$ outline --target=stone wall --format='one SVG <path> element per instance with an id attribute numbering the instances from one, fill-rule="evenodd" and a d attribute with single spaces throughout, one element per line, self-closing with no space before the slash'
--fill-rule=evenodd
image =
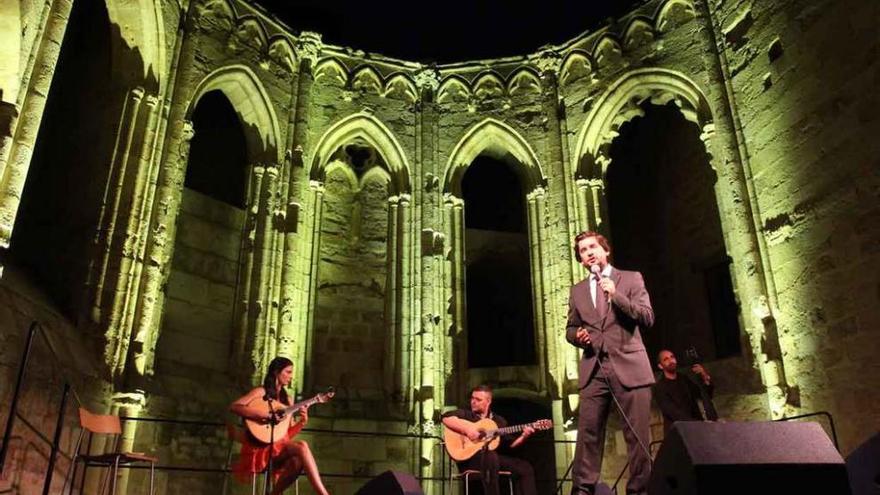
<path id="1" fill-rule="evenodd" d="M 176 391 L 181 396 L 198 397 L 199 391 L 206 384 L 225 381 L 231 376 L 229 368 L 234 324 L 234 313 L 240 261 L 241 239 L 244 222 L 244 211 L 188 189 L 184 193 L 178 228 L 178 235 L 168 283 L 164 319 L 157 347 L 156 377 L 166 383 L 168 391 Z M 185 393 L 181 389 L 181 380 L 198 382 L 198 387 Z"/>
<path id="2" fill-rule="evenodd" d="M 874 2 L 785 1 L 781 2 L 730 2 L 719 5 L 716 16 L 722 32 L 734 93 L 752 168 L 754 190 L 773 283 L 777 292 L 777 316 L 784 364 L 790 385 L 797 389 L 793 399 L 803 412 L 825 410 L 834 414 L 844 453 L 856 448 L 876 427 L 875 419 L 880 413 L 880 366 L 874 357 L 880 350 L 879 278 L 880 266 L 880 224 L 877 220 L 880 177 L 877 170 L 880 146 L 874 137 L 880 130 L 880 102 L 876 89 L 880 74 L 879 40 L 875 27 L 880 7 Z"/>
<path id="3" fill-rule="evenodd" d="M 385 386 L 384 370 L 389 359 L 386 332 L 385 305 L 387 270 L 386 264 L 388 217 L 387 187 L 380 178 L 351 184 L 352 173 L 336 169 L 329 172 L 325 184 L 324 208 L 315 314 L 315 344 L 313 382 L 316 393 L 329 386 L 335 387 L 334 411 L 341 417 L 388 417 L 391 398 Z"/>

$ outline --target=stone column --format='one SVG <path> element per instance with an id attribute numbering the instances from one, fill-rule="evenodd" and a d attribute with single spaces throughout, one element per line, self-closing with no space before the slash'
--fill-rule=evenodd
<path id="1" fill-rule="evenodd" d="M 130 332 L 136 335 L 152 336 L 151 347 L 158 339 L 164 303 L 164 289 L 169 275 L 182 193 L 191 140 L 194 134 L 192 122 L 186 120 L 172 121 L 166 157 L 157 177 L 156 197 L 154 202 L 149 234 L 144 253 L 144 267 L 141 282 L 141 292 L 138 297 L 140 305 Z M 106 336 L 112 344 L 107 346 L 107 352 L 115 352 L 117 356 L 124 356 L 129 342 L 126 334 Z M 105 355 L 106 362 L 114 364 L 113 369 L 120 371 L 124 363 L 110 356 Z"/>
<path id="2" fill-rule="evenodd" d="M 727 247 L 732 258 L 737 261 L 732 267 L 732 275 L 744 325 L 750 337 L 753 352 L 756 357 L 767 394 L 771 415 L 776 418 L 782 417 L 796 406 L 798 393 L 787 381 L 776 321 L 777 295 L 765 239 L 761 233 L 761 215 L 753 183 L 748 150 L 739 117 L 722 33 L 709 2 L 704 0 L 694 3 L 698 19 L 702 24 L 700 31 L 709 49 L 702 50 L 704 66 L 710 73 L 710 79 L 717 83 L 710 88 L 714 94 L 716 119 L 711 125 L 705 125 L 701 136 L 710 155 L 713 168 L 718 174 L 716 188 Z"/>
<path id="3" fill-rule="evenodd" d="M 143 377 L 152 374 L 164 305 L 164 288 L 169 275 L 177 222 L 191 140 L 194 133 L 192 122 L 187 120 L 190 94 L 196 79 L 200 76 L 194 63 L 196 47 L 194 36 L 198 29 L 195 16 L 182 11 L 177 31 L 168 82 L 162 87 L 160 96 L 145 96 L 150 111 L 144 132 L 143 143 L 135 158 L 138 169 L 134 180 L 126 238 L 131 244 L 125 244 L 125 257 L 130 258 L 127 278 L 122 279 L 128 288 L 123 306 L 125 314 L 117 327 L 103 329 L 106 342 L 105 362 L 114 375 L 125 372 L 124 381 L 128 390 L 136 388 Z M 112 297 L 120 297 L 118 292 Z"/>
<path id="4" fill-rule="evenodd" d="M 573 279 L 570 248 L 570 232 L 572 224 L 570 218 L 574 213 L 576 203 L 573 196 L 572 176 L 563 159 L 564 140 L 561 132 L 564 110 L 559 100 L 558 83 L 558 73 L 561 60 L 559 54 L 552 51 L 545 51 L 532 58 L 541 73 L 543 107 L 547 122 L 547 141 L 545 157 L 546 163 L 547 187 L 535 220 L 541 228 L 546 221 L 546 229 L 538 230 L 543 257 L 540 264 L 544 278 L 543 287 L 544 308 L 546 321 L 544 342 L 556 341 L 564 326 L 566 318 L 565 307 L 568 295 L 568 287 Z M 563 393 L 562 389 L 564 368 L 547 368 L 547 373 L 554 378 L 556 389 L 549 392 L 556 398 Z M 547 363 L 546 355 L 542 363 Z"/>
<path id="5" fill-rule="evenodd" d="M 146 405 L 146 398 L 143 391 L 115 394 L 112 399 L 112 408 L 113 414 L 130 418 L 139 418 Z M 123 452 L 132 452 L 143 451 L 135 448 L 135 442 L 140 423 L 134 420 L 129 420 L 122 423 L 122 431 L 117 449 Z M 129 480 L 135 471 L 130 469 L 119 469 L 117 479 L 117 493 L 128 493 Z M 140 478 L 148 481 L 149 471 L 139 470 L 136 473 L 141 474 Z M 155 454 L 155 452 L 147 452 L 147 454 Z M 145 472 L 147 478 L 142 478 Z M 144 487 L 149 486 L 144 483 Z"/>
<path id="6" fill-rule="evenodd" d="M 442 358 L 445 338 L 440 317 L 442 311 L 437 303 L 437 293 L 442 291 L 442 246 L 440 198 L 440 188 L 431 184 L 430 177 L 434 177 L 436 162 L 436 142 L 438 111 L 434 96 L 439 86 L 439 72 L 433 68 L 426 68 L 415 74 L 420 97 L 416 105 L 416 158 L 412 175 L 414 180 L 413 189 L 414 219 L 417 223 L 411 229 L 414 235 L 419 235 L 419 244 L 414 247 L 413 256 L 418 256 L 420 264 L 415 271 L 414 287 L 418 287 L 419 318 L 413 320 L 419 340 L 416 350 L 422 359 L 419 371 L 420 423 L 427 424 L 432 421 L 438 405 L 444 404 L 445 394 L 443 387 L 445 375 Z M 421 474 L 426 477 L 434 475 L 435 465 L 433 442 L 423 438 L 420 442 L 421 448 Z"/>
<path id="7" fill-rule="evenodd" d="M 309 284 L 308 269 L 302 265 L 310 261 L 311 248 L 304 241 L 309 235 L 303 204 L 309 197 L 308 182 L 309 167 L 305 166 L 306 152 L 309 148 L 309 127 L 312 89 L 314 81 L 313 70 L 322 49 L 321 36 L 315 33 L 303 32 L 297 41 L 296 50 L 299 61 L 298 71 L 291 89 L 294 96 L 289 125 L 288 153 L 290 158 L 285 171 L 281 178 L 283 190 L 282 197 L 284 202 L 283 241 L 279 294 L 278 339 L 278 352 L 292 358 L 299 366 L 295 367 L 297 375 L 294 386 L 301 389 L 303 383 L 305 339 L 309 336 L 306 314 L 310 312 L 306 305 L 309 300 L 308 288 Z"/>
<path id="8" fill-rule="evenodd" d="M 557 366 L 558 356 L 557 345 L 555 336 L 559 334 L 553 331 L 554 322 L 547 318 L 547 310 L 544 295 L 552 281 L 547 279 L 542 267 L 549 262 L 545 248 L 542 242 L 543 232 L 542 221 L 546 191 L 539 186 L 526 195 L 527 209 L 529 253 L 531 268 L 532 286 L 533 320 L 536 342 L 535 348 L 536 352 L 538 369 L 548 371 L 540 373 L 539 385 L 541 390 L 545 390 L 547 385 L 546 378 L 547 374 L 558 376 Z"/>
<path id="9" fill-rule="evenodd" d="M 265 171 L 263 166 L 254 164 L 250 167 L 250 175 L 247 192 L 245 221 L 240 250 L 241 258 L 239 269 L 241 276 L 236 293 L 237 299 L 237 306 L 233 320 L 237 322 L 234 330 L 232 359 L 233 369 L 245 370 L 251 367 L 249 349 L 262 346 L 260 342 L 254 342 L 255 337 L 251 332 L 253 325 L 252 291 L 256 251 L 257 226 L 258 222 L 260 199 Z M 249 375 L 260 372 L 259 368 L 250 369 Z"/>
<path id="10" fill-rule="evenodd" d="M 464 211 L 464 200 L 451 194 L 446 194 L 444 198 L 444 206 L 446 213 L 446 235 L 449 240 L 449 274 L 447 278 L 446 297 L 450 302 L 449 312 L 451 316 L 452 332 L 449 360 L 456 371 L 455 380 L 452 389 L 457 394 L 465 388 L 466 384 L 465 370 L 467 369 L 467 341 L 465 333 L 466 311 L 465 286 L 465 270 L 464 259 L 465 255 L 464 236 L 465 232 Z M 451 404 L 465 403 L 466 397 L 453 396 L 447 398 L 447 402 Z"/>
<path id="11" fill-rule="evenodd" d="M 310 192 L 307 207 L 309 228 L 302 242 L 303 249 L 308 250 L 308 256 L 304 258 L 301 275 L 306 279 L 305 290 L 307 302 L 303 325 L 304 330 L 301 350 L 302 354 L 301 379 L 306 389 L 310 389 L 313 385 L 309 371 L 312 364 L 312 358 L 314 341 L 314 313 L 317 297 L 317 265 L 320 254 L 321 229 L 323 214 L 323 201 L 325 189 L 322 182 L 311 180 L 309 186 Z"/>
<path id="12" fill-rule="evenodd" d="M 277 328 L 271 318 L 269 295 L 273 275 L 272 264 L 272 243 L 274 235 L 272 224 L 272 214 L 274 210 L 278 171 L 276 165 L 265 166 L 265 171 L 257 197 L 258 202 L 252 207 L 256 217 L 253 244 L 253 264 L 247 297 L 249 327 L 247 332 L 253 345 L 251 349 L 249 364 L 255 372 L 254 378 L 258 380 L 275 354 L 277 347 L 276 332 Z"/>
<path id="13" fill-rule="evenodd" d="M 104 311 L 109 309 L 107 331 L 116 333 L 119 327 L 126 288 L 120 278 L 126 271 L 122 265 L 126 260 L 118 259 L 116 263 L 119 267 L 114 277 L 109 273 L 111 260 L 121 257 L 113 251 L 119 251 L 119 242 L 125 243 L 126 232 L 117 232 L 117 223 L 126 219 L 120 208 L 126 191 L 127 169 L 136 137 L 135 132 L 138 125 L 140 107 L 144 96 L 144 89 L 139 87 L 131 89 L 124 103 L 116 131 L 116 143 L 112 154 L 113 160 L 110 164 L 99 214 L 98 227 L 95 237 L 95 254 L 98 259 L 98 269 L 89 276 L 88 286 L 91 293 L 91 303 L 90 320 L 97 325 L 105 319 Z M 109 304 L 105 307 L 104 296 L 110 298 Z M 108 283 L 108 279 L 114 279 L 115 285 Z"/>
<path id="14" fill-rule="evenodd" d="M 42 30 L 35 43 L 35 52 L 31 54 L 33 61 L 22 84 L 23 94 L 19 96 L 18 113 L 6 108 L 1 117 L 9 123 L 2 126 L 10 128 L 9 137 L 0 138 L 0 248 L 8 249 L 22 193 L 54 73 L 56 67 L 72 6 L 72 0 L 52 0 L 47 8 L 44 25 L 37 28 Z"/>

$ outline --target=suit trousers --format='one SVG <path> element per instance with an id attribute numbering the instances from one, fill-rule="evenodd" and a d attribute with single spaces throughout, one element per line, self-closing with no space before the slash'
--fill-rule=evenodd
<path id="1" fill-rule="evenodd" d="M 650 386 L 627 388 L 621 384 L 608 359 L 603 356 L 596 364 L 586 385 L 579 392 L 579 409 L 577 441 L 572 470 L 573 484 L 572 495 L 593 493 L 600 477 L 607 421 L 613 399 L 611 393 L 618 398 L 622 412 L 626 414 L 638 435 L 647 446 L 650 441 L 650 409 L 651 391 Z M 627 446 L 630 478 L 627 484 L 626 493 L 641 493 L 646 491 L 651 471 L 651 460 L 640 445 L 632 430 L 624 423 L 623 431 Z"/>

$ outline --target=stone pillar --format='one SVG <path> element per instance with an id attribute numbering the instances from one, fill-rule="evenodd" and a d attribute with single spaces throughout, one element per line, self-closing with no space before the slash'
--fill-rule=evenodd
<path id="1" fill-rule="evenodd" d="M 0 248 L 8 249 L 22 193 L 54 73 L 72 7 L 72 0 L 52 0 L 47 8 L 46 23 L 36 41 L 31 69 L 23 82 L 24 95 L 19 98 L 19 112 L 5 107 L 2 117 L 8 124 L 2 123 L 4 128 L 10 128 L 9 137 L 0 138 Z"/>
<path id="2" fill-rule="evenodd" d="M 402 386 L 405 391 L 405 404 L 410 405 L 414 411 L 414 422 L 419 423 L 420 413 L 415 405 L 418 399 L 416 392 L 418 386 L 416 370 L 420 369 L 420 354 L 416 351 L 419 347 L 414 334 L 415 328 L 413 318 L 416 313 L 414 309 L 412 275 L 414 268 L 413 238 L 411 202 L 411 197 L 407 194 L 401 194 L 398 198 L 398 210 L 397 229 L 400 275 L 400 282 L 398 295 L 399 299 L 400 336 L 403 350 L 401 364 L 401 376 Z"/>
<path id="3" fill-rule="evenodd" d="M 112 399 L 112 413 L 122 417 L 139 418 L 146 405 L 146 398 L 143 391 L 115 394 Z M 134 420 L 130 420 L 122 422 L 122 431 L 117 448 L 123 452 L 140 452 L 144 451 L 135 448 L 135 442 L 140 423 Z M 127 493 L 130 478 L 135 471 L 130 469 L 119 469 L 117 479 L 117 493 Z M 148 481 L 149 471 L 138 470 L 139 477 Z M 147 478 L 142 477 L 145 472 Z M 148 455 L 155 452 L 147 452 Z M 143 483 L 144 487 L 149 486 Z"/>
<path id="4" fill-rule="evenodd" d="M 387 222 L 388 234 L 386 244 L 387 248 L 386 267 L 386 284 L 385 311 L 387 330 L 385 365 L 383 371 L 384 389 L 399 402 L 405 394 L 401 366 L 404 359 L 405 348 L 403 344 L 401 332 L 400 312 L 401 288 L 399 283 L 401 254 L 399 250 L 400 242 L 398 225 L 399 221 L 399 196 L 390 196 L 388 200 L 388 211 Z"/>
<path id="5" fill-rule="evenodd" d="M 112 260 L 125 256 L 113 251 L 122 251 L 118 243 L 125 244 L 127 232 L 117 232 L 117 223 L 125 220 L 125 214 L 121 212 L 121 204 L 126 193 L 127 170 L 136 138 L 135 131 L 138 126 L 140 108 L 144 95 L 144 88 L 138 87 L 130 90 L 123 106 L 116 132 L 116 143 L 112 154 L 113 160 L 110 164 L 99 214 L 98 227 L 95 238 L 95 252 L 98 259 L 98 269 L 91 273 L 87 284 L 91 293 L 91 303 L 90 320 L 97 325 L 106 318 L 110 320 L 105 330 L 113 334 L 117 334 L 122 314 L 122 307 L 125 302 L 126 287 L 122 283 L 122 279 L 127 271 L 123 265 L 132 259 L 117 259 L 115 277 L 108 273 Z M 105 307 L 104 296 L 110 298 L 110 303 Z M 115 285 L 109 283 L 108 279 L 115 279 Z M 109 314 L 103 315 L 108 308 Z"/>
<path id="6" fill-rule="evenodd" d="M 466 311 L 465 286 L 465 273 L 464 258 L 465 254 L 464 237 L 465 232 L 464 209 L 464 200 L 451 194 L 447 194 L 444 198 L 444 205 L 446 213 L 446 235 L 449 240 L 449 251 L 448 256 L 449 274 L 447 278 L 447 294 L 446 299 L 450 301 L 449 313 L 451 314 L 452 333 L 450 354 L 448 358 L 456 372 L 452 389 L 457 394 L 466 388 L 466 377 L 464 372 L 467 368 L 467 341 L 465 333 Z M 460 404 L 466 401 L 465 397 L 452 396 L 447 398 L 447 403 L 454 404 Z"/>
<path id="7" fill-rule="evenodd" d="M 172 121 L 166 157 L 158 173 L 155 200 L 152 205 L 153 210 L 149 228 L 149 235 L 144 252 L 144 266 L 141 282 L 141 293 L 137 296 L 141 306 L 136 313 L 136 318 L 131 328 L 131 333 L 146 336 L 145 340 L 150 340 L 150 355 L 152 355 L 153 347 L 158 340 L 164 302 L 164 290 L 169 274 L 174 245 L 175 234 L 191 140 L 194 134 L 193 123 L 187 120 Z M 107 347 L 107 352 L 115 351 L 117 356 L 124 356 L 128 345 L 127 335 L 108 335 L 108 340 L 114 344 Z M 125 364 L 105 355 L 105 360 L 114 365 L 113 369 L 119 370 Z M 147 357 L 147 363 L 152 366 L 152 357 Z"/>
<path id="8" fill-rule="evenodd" d="M 310 192 L 307 207 L 309 225 L 301 245 L 308 250 L 308 256 L 304 258 L 302 275 L 306 280 L 305 291 L 307 302 L 303 325 L 304 335 L 302 347 L 302 375 L 300 379 L 306 389 L 311 389 L 313 385 L 309 371 L 311 367 L 314 341 L 314 312 L 317 296 L 317 272 L 316 267 L 320 256 L 321 224 L 322 226 L 324 187 L 322 182 L 312 180 L 309 185 Z"/>
<path id="9" fill-rule="evenodd" d="M 559 99 L 558 84 L 558 73 L 561 60 L 559 54 L 552 51 L 545 51 L 535 56 L 534 61 L 541 73 L 543 107 L 547 122 L 547 143 L 545 157 L 546 162 L 547 188 L 535 220 L 542 227 L 545 221 L 547 229 L 539 232 L 540 241 L 543 257 L 540 261 L 544 278 L 542 298 L 546 301 L 544 308 L 546 323 L 544 341 L 556 341 L 566 322 L 565 306 L 568 296 L 568 287 L 573 280 L 570 248 L 572 224 L 570 218 L 574 213 L 576 203 L 571 182 L 573 178 L 564 161 L 562 127 L 564 111 Z M 562 394 L 564 367 L 548 368 L 547 373 L 554 378 L 556 389 L 549 391 L 554 398 Z M 545 356 L 542 364 L 548 362 Z"/>
<path id="10" fill-rule="evenodd" d="M 753 183 L 748 151 L 737 109 L 721 28 L 715 18 L 710 3 L 704 0 L 695 3 L 697 18 L 702 24 L 700 31 L 709 50 L 702 50 L 704 64 L 715 84 L 711 87 L 715 101 L 715 121 L 710 125 L 705 125 L 701 136 L 710 155 L 713 168 L 719 175 L 716 187 L 726 244 L 731 256 L 736 262 L 732 267 L 732 275 L 744 325 L 750 337 L 753 352 L 756 357 L 766 391 L 771 415 L 775 418 L 782 417 L 796 406 L 798 394 L 787 381 L 776 321 L 777 295 L 765 239 L 761 233 L 761 215 Z"/>
<path id="11" fill-rule="evenodd" d="M 242 258 L 239 268 L 241 275 L 238 289 L 236 294 L 239 298 L 234 318 L 237 323 L 234 330 L 233 345 L 232 369 L 245 370 L 251 367 L 249 349 L 261 347 L 262 342 L 253 342 L 255 337 L 251 332 L 253 324 L 252 292 L 256 251 L 257 225 L 260 212 L 259 207 L 265 172 L 265 168 L 255 164 L 250 166 L 250 175 L 247 192 L 245 225 L 241 242 L 241 251 Z M 252 368 L 247 378 L 253 378 L 252 374 L 261 372 L 259 368 Z"/>
<path id="12" fill-rule="evenodd" d="M 546 380 L 547 375 L 556 376 L 558 383 L 560 373 L 557 365 L 559 356 L 557 338 L 558 333 L 553 331 L 555 322 L 547 318 L 548 314 L 544 295 L 552 283 L 546 276 L 542 267 L 549 262 L 545 248 L 542 242 L 544 236 L 542 222 L 546 192 L 541 186 L 526 194 L 527 207 L 528 235 L 532 284 L 533 320 L 536 342 L 537 365 L 539 370 L 546 370 L 548 373 L 540 373 L 539 390 L 545 390 L 547 385 Z"/>
<path id="13" fill-rule="evenodd" d="M 114 377 L 121 376 L 122 390 L 138 389 L 144 377 L 152 373 L 164 302 L 164 289 L 169 273 L 176 225 L 193 127 L 186 117 L 191 80 L 196 72 L 194 64 L 195 43 L 191 34 L 196 28 L 192 16 L 183 15 L 177 30 L 168 83 L 162 86 L 159 95 L 146 94 L 136 114 L 124 110 L 119 129 L 120 138 L 137 128 L 133 140 L 122 138 L 118 141 L 102 212 L 96 244 L 99 248 L 101 267 L 90 274 L 93 294 L 90 319 L 101 330 L 105 342 L 104 363 Z M 139 91 L 133 90 L 127 107 L 134 108 L 130 104 Z M 111 273 L 113 265 L 118 265 L 117 273 Z"/>
<path id="14" fill-rule="evenodd" d="M 118 299 L 122 292 L 119 288 L 124 288 L 125 300 L 119 307 L 122 313 L 121 324 L 122 328 L 133 328 L 138 306 L 141 287 L 140 283 L 144 267 L 144 255 L 149 224 L 149 215 L 155 190 L 155 182 L 158 169 L 154 153 L 158 136 L 159 118 L 158 98 L 149 94 L 146 98 L 147 113 L 144 133 L 141 137 L 137 157 L 133 157 L 136 168 L 131 185 L 126 191 L 131 191 L 131 196 L 120 211 L 124 213 L 126 222 L 125 235 L 117 250 L 122 257 L 117 288 L 114 294 Z M 153 348 L 150 333 L 143 328 L 137 328 L 132 335 L 132 342 L 126 362 L 127 368 L 137 376 L 145 376 L 153 359 Z"/>
<path id="15" fill-rule="evenodd" d="M 243 305 L 246 309 L 246 319 L 248 326 L 246 330 L 249 352 L 248 368 L 253 370 L 252 379 L 259 380 L 277 350 L 276 327 L 271 316 L 270 288 L 272 284 L 273 272 L 272 246 L 275 235 L 272 226 L 272 215 L 275 209 L 278 178 L 278 168 L 273 165 L 263 167 L 257 166 L 253 167 L 256 183 L 252 196 L 255 201 L 249 208 L 249 214 L 254 216 L 250 224 L 252 228 L 252 237 L 246 241 L 252 246 L 252 252 L 247 255 L 253 259 L 245 275 L 248 280 L 246 287 L 241 293 L 246 299 Z"/>
<path id="16" fill-rule="evenodd" d="M 420 98 L 416 105 L 416 157 L 413 173 L 413 187 L 414 223 L 412 233 L 420 236 L 420 241 L 412 255 L 418 257 L 420 264 L 414 274 L 414 286 L 420 289 L 417 294 L 419 305 L 419 319 L 412 321 L 420 341 L 416 349 L 421 357 L 420 376 L 418 381 L 421 412 L 419 422 L 425 424 L 432 422 L 438 405 L 444 405 L 445 393 L 443 389 L 445 374 L 442 357 L 446 339 L 441 324 L 441 309 L 436 296 L 442 289 L 442 235 L 436 234 L 441 230 L 440 189 L 431 184 L 430 177 L 434 177 L 436 162 L 438 111 L 434 96 L 439 86 L 439 73 L 434 68 L 426 68 L 416 74 L 416 82 L 419 88 Z M 427 477 L 435 474 L 434 444 L 430 439 L 421 439 L 421 475 Z"/>
<path id="17" fill-rule="evenodd" d="M 304 240 L 309 234 L 307 225 L 303 220 L 306 213 L 302 205 L 309 197 L 307 185 L 309 167 L 305 166 L 305 153 L 309 146 L 309 126 L 312 89 L 314 81 L 313 71 L 322 47 L 320 35 L 303 31 L 297 41 L 296 50 L 299 61 L 299 67 L 291 89 L 294 96 L 290 115 L 288 147 L 286 152 L 290 158 L 285 171 L 281 178 L 283 190 L 282 195 L 284 203 L 283 242 L 279 293 L 278 340 L 278 353 L 292 358 L 299 366 L 294 367 L 298 376 L 293 385 L 301 390 L 303 384 L 305 340 L 309 333 L 306 314 L 311 312 L 306 304 L 309 300 L 308 289 L 309 285 L 308 268 L 302 265 L 310 261 L 311 250 Z"/>

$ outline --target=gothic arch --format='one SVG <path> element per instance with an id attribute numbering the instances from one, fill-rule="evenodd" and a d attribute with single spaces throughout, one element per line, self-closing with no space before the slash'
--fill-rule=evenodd
<path id="1" fill-rule="evenodd" d="M 316 83 L 323 78 L 329 78 L 328 81 L 332 81 L 335 80 L 337 85 L 344 86 L 349 82 L 348 70 L 344 64 L 335 58 L 331 58 L 320 61 L 317 65 L 314 71 L 314 79 Z"/>
<path id="2" fill-rule="evenodd" d="M 238 19 L 234 32 L 232 36 L 237 39 L 240 43 L 250 46 L 258 52 L 265 50 L 269 42 L 269 37 L 264 26 L 256 16 L 247 16 Z"/>
<path id="3" fill-rule="evenodd" d="M 597 167 L 586 176 L 580 165 L 584 156 L 595 158 L 603 154 L 605 149 L 617 134 L 619 127 L 633 118 L 643 115 L 639 105 L 646 100 L 660 105 L 674 101 L 686 119 L 697 124 L 701 130 L 712 124 L 713 119 L 707 99 L 696 83 L 681 73 L 667 69 L 655 68 L 647 68 L 634 70 L 624 75 L 610 86 L 597 101 L 580 131 L 576 142 L 575 151 L 572 155 L 572 173 L 579 178 L 601 178 L 607 166 Z"/>
<path id="4" fill-rule="evenodd" d="M 617 60 L 622 54 L 622 49 L 619 41 L 610 34 L 604 34 L 595 43 L 592 51 L 593 57 L 599 68 L 603 68 L 611 64 L 613 60 Z"/>
<path id="5" fill-rule="evenodd" d="M 520 173 L 525 191 L 529 192 L 544 184 L 545 180 L 544 175 L 536 154 L 527 141 L 515 130 L 507 124 L 492 118 L 487 118 L 467 131 L 455 147 L 450 155 L 444 175 L 444 191 L 461 198 L 461 180 L 467 168 L 476 157 L 483 153 L 502 159 L 511 156 L 521 164 Z"/>
<path id="6" fill-rule="evenodd" d="M 539 95 L 541 91 L 541 85 L 539 77 L 534 70 L 527 68 L 522 68 L 513 74 L 509 79 L 507 86 L 507 94 L 512 95 L 520 93 L 532 95 Z"/>
<path id="7" fill-rule="evenodd" d="M 593 69 L 593 64 L 590 59 L 590 55 L 586 51 L 580 50 L 572 50 L 566 57 L 562 65 L 560 83 L 564 85 L 589 75 Z"/>
<path id="8" fill-rule="evenodd" d="M 650 18 L 640 16 L 632 19 L 625 30 L 623 37 L 623 44 L 627 49 L 631 49 L 643 44 L 649 44 L 654 38 L 654 27 Z"/>
<path id="9" fill-rule="evenodd" d="M 378 95 L 382 94 L 382 89 L 384 84 L 381 75 L 372 67 L 367 65 L 357 69 L 352 79 L 352 89 Z"/>
<path id="10" fill-rule="evenodd" d="M 656 22 L 656 28 L 658 32 L 664 33 L 669 31 L 679 24 L 691 19 L 695 18 L 695 10 L 692 0 L 668 0 L 659 7 L 655 16 Z"/>
<path id="11" fill-rule="evenodd" d="M 502 77 L 494 71 L 485 71 L 478 76 L 473 84 L 473 94 L 479 98 L 493 98 L 506 96 L 506 86 Z"/>
<path id="12" fill-rule="evenodd" d="M 441 84 L 437 92 L 438 95 L 437 102 L 442 104 L 448 100 L 454 101 L 458 99 L 466 101 L 471 98 L 472 94 L 468 83 L 458 76 L 449 76 Z"/>
<path id="13" fill-rule="evenodd" d="M 167 56 L 166 50 L 165 29 L 161 3 L 148 0 L 106 0 L 106 6 L 111 21 L 119 30 L 119 34 L 127 47 L 113 46 L 114 58 L 127 57 L 126 50 L 133 50 L 138 54 L 143 64 L 141 77 L 147 81 L 153 81 L 161 85 L 163 78 Z"/>
<path id="14" fill-rule="evenodd" d="M 399 74 L 389 76 L 388 80 L 383 91 L 383 96 L 388 97 L 396 97 L 405 99 L 411 103 L 418 101 L 418 93 L 416 86 L 408 76 L 402 73 L 397 73 Z"/>
<path id="15" fill-rule="evenodd" d="M 269 42 L 268 54 L 270 58 L 290 72 L 295 72 L 297 65 L 297 58 L 293 47 L 289 39 L 284 36 L 274 36 Z"/>
<path id="16" fill-rule="evenodd" d="M 281 159 L 278 146 L 280 135 L 278 121 L 271 101 L 265 89 L 251 69 L 241 64 L 217 69 L 204 78 L 197 87 L 186 117 L 189 119 L 199 100 L 205 94 L 214 90 L 221 90 L 230 101 L 241 121 L 247 141 L 249 158 L 252 163 L 267 161 L 271 163 L 279 163 Z"/>
<path id="17" fill-rule="evenodd" d="M 310 175 L 313 180 L 321 181 L 325 173 L 325 169 L 331 156 L 339 147 L 356 139 L 361 139 L 379 152 L 389 168 L 388 172 L 392 178 L 391 183 L 392 194 L 408 193 L 411 187 L 410 168 L 404 150 L 388 127 L 370 113 L 361 112 L 345 118 L 330 127 L 319 140 L 315 149 Z"/>

